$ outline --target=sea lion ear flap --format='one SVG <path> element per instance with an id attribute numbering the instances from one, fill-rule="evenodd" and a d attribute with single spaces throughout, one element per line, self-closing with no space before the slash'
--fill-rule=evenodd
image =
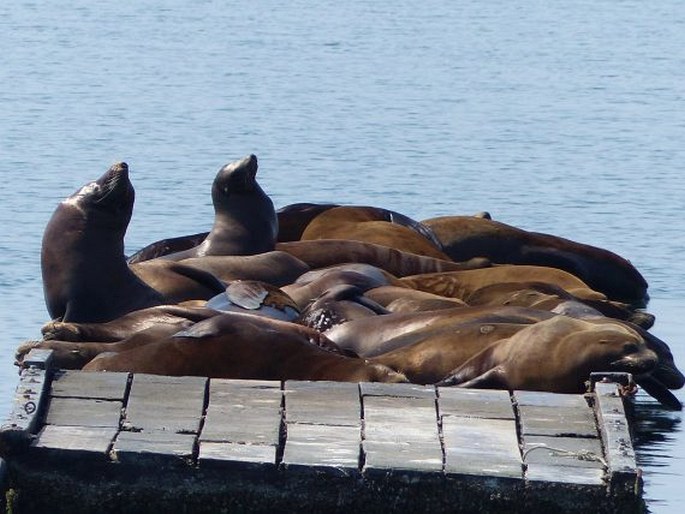
<path id="1" fill-rule="evenodd" d="M 505 370 L 500 365 L 481 373 L 476 367 L 472 366 L 467 362 L 459 368 L 450 373 L 435 385 L 442 386 L 455 386 L 463 388 L 502 389 L 509 389 L 509 385 L 506 376 Z"/>

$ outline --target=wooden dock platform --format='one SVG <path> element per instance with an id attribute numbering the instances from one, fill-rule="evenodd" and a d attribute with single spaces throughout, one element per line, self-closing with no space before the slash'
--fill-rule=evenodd
<path id="1" fill-rule="evenodd" d="M 0 450 L 6 462 L 5 490 L 12 512 L 359 512 L 563 512 L 642 512 L 641 475 L 636 465 L 619 384 L 605 380 L 596 382 L 594 391 L 583 396 L 520 391 L 473 390 L 402 384 L 235 380 L 50 370 L 50 352 L 33 351 L 21 376 L 12 414 L 0 430 Z"/>

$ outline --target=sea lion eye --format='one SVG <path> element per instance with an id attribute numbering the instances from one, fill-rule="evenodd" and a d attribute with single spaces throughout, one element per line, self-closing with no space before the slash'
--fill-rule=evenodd
<path id="1" fill-rule="evenodd" d="M 637 353 L 639 350 L 638 345 L 634 342 L 628 342 L 623 344 L 623 351 L 626 353 Z"/>

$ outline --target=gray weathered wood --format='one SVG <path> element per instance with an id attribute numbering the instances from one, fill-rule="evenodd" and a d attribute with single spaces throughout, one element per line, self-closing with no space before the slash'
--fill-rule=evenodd
<path id="1" fill-rule="evenodd" d="M 125 396 L 129 373 L 113 372 L 104 372 L 98 373 L 75 371 L 70 371 L 57 372 L 52 381 L 50 393 L 52 397 L 67 397 L 101 399 L 123 401 Z"/>
<path id="2" fill-rule="evenodd" d="M 450 416 L 443 418 L 442 430 L 445 452 L 445 473 L 517 478 L 521 479 L 523 475 L 523 468 L 516 430 L 515 420 L 503 419 L 492 419 Z"/>
<path id="3" fill-rule="evenodd" d="M 117 433 L 117 429 L 104 427 L 89 427 L 46 425 L 39 433 L 32 446 L 32 451 L 43 451 L 50 450 L 61 455 L 77 453 L 80 457 L 87 457 L 86 453 L 106 458 L 113 440 Z"/>
<path id="4" fill-rule="evenodd" d="M 113 444 L 111 455 L 114 460 L 121 463 L 134 464 L 155 464 L 159 463 L 170 464 L 193 464 L 193 452 L 196 439 L 192 434 L 184 434 L 174 433 L 164 430 L 150 430 L 138 432 L 123 431 L 119 432 Z"/>
<path id="5" fill-rule="evenodd" d="M 359 464 L 360 453 L 361 433 L 360 427 L 348 426 L 329 426 L 317 424 L 288 423 L 287 428 L 287 435 L 282 463 L 287 468 L 307 468 L 311 471 L 331 473 L 346 476 L 357 472 Z"/>
<path id="6" fill-rule="evenodd" d="M 397 384 L 390 384 L 378 382 L 365 382 L 359 384 L 362 396 L 388 396 L 414 398 L 436 398 L 436 388 L 431 385 L 420 385 L 407 383 Z"/>
<path id="7" fill-rule="evenodd" d="M 204 406 L 205 387 L 207 379 L 200 377 L 174 377 L 136 374 L 133 379 L 124 422 L 125 429 L 133 430 L 163 430 L 179 433 L 198 433 Z"/>
<path id="8" fill-rule="evenodd" d="M 605 460 L 600 440 L 596 438 L 566 437 L 524 436 L 523 454 L 529 469 L 539 465 L 563 467 L 576 467 L 591 468 L 603 470 L 605 466 Z"/>
<path id="9" fill-rule="evenodd" d="M 551 406 L 539 406 L 519 405 L 518 409 L 520 414 L 521 432 L 525 435 L 590 437 L 597 437 L 598 433 L 593 410 L 586 404 L 581 406 L 569 407 L 563 405 Z"/>
<path id="10" fill-rule="evenodd" d="M 201 469 L 208 467 L 218 467 L 232 469 L 239 471 L 244 470 L 256 470 L 261 472 L 272 471 L 276 469 L 276 456 L 277 450 L 276 446 L 260 444 L 241 444 L 226 442 L 200 441 L 198 461 Z"/>
<path id="11" fill-rule="evenodd" d="M 622 398 L 617 383 L 597 382 L 595 386 L 596 403 L 595 408 L 603 442 L 610 479 L 610 489 L 629 494 L 633 491 L 641 489 L 641 480 L 635 458 L 635 454 L 630 435 Z"/>
<path id="12" fill-rule="evenodd" d="M 69 426 L 108 427 L 115 428 L 119 427 L 123 404 L 119 401 L 111 401 L 96 399 L 70 398 L 63 398 L 58 397 L 50 399 L 49 408 L 45 422 L 47 424 Z"/>
<path id="13" fill-rule="evenodd" d="M 515 415 L 509 393 L 501 390 L 480 390 L 449 387 L 439 387 L 438 392 L 438 399 L 439 411 L 442 416 L 451 415 L 498 419 L 514 419 Z"/>
<path id="14" fill-rule="evenodd" d="M 284 388 L 285 400 L 285 420 L 289 423 L 302 423 L 349 426 L 359 426 L 361 422 L 361 411 L 359 393 L 359 386 L 355 383 L 317 382 L 287 381 Z"/>

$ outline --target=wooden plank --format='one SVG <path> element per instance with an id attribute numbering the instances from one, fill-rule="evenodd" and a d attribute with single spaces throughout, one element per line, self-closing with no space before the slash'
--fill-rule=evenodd
<path id="1" fill-rule="evenodd" d="M 356 473 L 358 469 L 360 456 L 361 431 L 359 427 L 347 426 L 332 426 L 292 423 L 288 423 L 287 428 L 287 436 L 283 456 L 282 463 L 286 469 L 320 473 L 323 472 L 340 476 L 349 476 Z"/>
<path id="2" fill-rule="evenodd" d="M 284 386 L 285 402 L 285 420 L 289 423 L 301 423 L 348 426 L 356 427 L 361 425 L 361 410 L 358 384 L 352 383 L 287 381 Z"/>
<path id="3" fill-rule="evenodd" d="M 198 433 L 200 426 L 200 421 L 203 413 L 205 390 L 207 379 L 202 377 L 176 377 L 136 374 L 133 378 L 123 426 L 128 430 L 136 431 L 145 430 L 164 430 L 177 433 Z"/>
<path id="4" fill-rule="evenodd" d="M 226 442 L 201 441 L 199 447 L 199 454 L 198 461 L 201 469 L 219 467 L 237 471 L 256 470 L 263 472 L 276 470 L 276 461 L 277 447 L 272 445 L 252 444 L 241 444 Z"/>
<path id="5" fill-rule="evenodd" d="M 252 407 L 248 405 L 227 405 L 223 407 L 210 404 L 206 414 L 206 418 L 200 437 L 200 441 L 229 442 L 243 444 L 264 444 L 277 445 L 279 441 L 281 420 L 280 405 Z"/>
<path id="6" fill-rule="evenodd" d="M 609 382 L 596 382 L 595 387 L 596 398 L 595 407 L 602 440 L 604 445 L 610 482 L 610 489 L 618 493 L 630 495 L 637 491 L 641 490 L 641 480 L 636 461 L 624 408 L 623 401 L 618 384 Z"/>
<path id="7" fill-rule="evenodd" d="M 69 398 L 61 398 L 57 397 L 50 400 L 45 423 L 50 425 L 73 426 L 102 427 L 106 427 L 119 428 L 123 404 L 119 401 L 110 401 L 95 399 Z"/>
<path id="8" fill-rule="evenodd" d="M 365 382 L 360 384 L 361 396 L 384 396 L 414 398 L 436 398 L 436 390 L 435 386 L 429 385 L 421 385 L 406 383 L 390 384 L 378 382 Z"/>
<path id="9" fill-rule="evenodd" d="M 578 467 L 564 466 L 563 467 L 550 465 L 537 464 L 527 468 L 525 476 L 528 483 L 535 487 L 534 482 L 544 482 L 563 486 L 565 485 L 573 487 L 581 485 L 605 488 L 605 473 L 602 469 Z M 575 494 L 583 494 L 580 490 Z"/>
<path id="10" fill-rule="evenodd" d="M 75 371 L 70 370 L 57 372 L 52 381 L 50 394 L 54 397 L 64 397 L 85 398 L 115 400 L 123 401 L 125 396 L 129 373 L 113 372 L 103 372 L 99 373 Z"/>
<path id="11" fill-rule="evenodd" d="M 31 442 L 32 434 L 38 430 L 39 419 L 43 412 L 47 396 L 45 391 L 48 383 L 47 372 L 35 366 L 31 366 L 22 370 L 12 403 L 11 409 L 7 418 L 0 427 L 0 451 L 4 455 L 8 455 L 25 450 Z"/>
<path id="12" fill-rule="evenodd" d="M 581 407 L 553 406 L 532 406 L 520 405 L 518 409 L 520 417 L 522 435 L 564 436 L 583 437 L 598 437 L 598 431 L 592 409 L 586 405 Z"/>
<path id="13" fill-rule="evenodd" d="M 106 458 L 113 440 L 117 433 L 117 429 L 104 427 L 85 427 L 50 425 L 46 425 L 39 433 L 32 446 L 32 450 L 43 451 L 53 451 L 57 455 L 75 454 L 79 457 L 85 457 L 89 454 Z"/>
<path id="14" fill-rule="evenodd" d="M 136 465 L 177 464 L 189 465 L 193 463 L 193 452 L 196 440 L 195 435 L 175 433 L 164 430 L 151 430 L 138 432 L 120 431 L 113 444 L 111 455 L 115 461 Z"/>
<path id="15" fill-rule="evenodd" d="M 507 419 L 490 419 L 450 416 L 443 419 L 442 430 L 445 455 L 445 472 L 449 474 L 459 474 L 503 477 L 523 479 L 523 465 L 519 448 L 515 421 Z"/>
<path id="16" fill-rule="evenodd" d="M 514 399 L 517 405 L 522 406 L 555 407 L 565 407 L 569 409 L 583 408 L 589 406 L 586 396 L 575 394 L 566 394 L 536 391 L 517 391 L 513 392 Z"/>
<path id="17" fill-rule="evenodd" d="M 479 390 L 448 387 L 439 387 L 438 392 L 438 408 L 441 416 L 459 416 L 498 419 L 516 419 L 510 396 L 507 391 L 493 390 Z"/>
<path id="18" fill-rule="evenodd" d="M 605 466 L 605 460 L 600 440 L 596 438 L 524 436 L 523 454 L 529 469 L 533 468 L 538 465 L 561 467 L 578 467 L 598 469 L 603 470 Z"/>
<path id="19" fill-rule="evenodd" d="M 443 464 L 443 453 L 438 430 L 435 400 L 428 397 L 405 397 L 365 396 L 364 401 L 364 426 L 362 447 L 364 458 L 364 473 L 368 476 L 383 475 L 396 472 L 414 475 L 442 472 Z"/>

